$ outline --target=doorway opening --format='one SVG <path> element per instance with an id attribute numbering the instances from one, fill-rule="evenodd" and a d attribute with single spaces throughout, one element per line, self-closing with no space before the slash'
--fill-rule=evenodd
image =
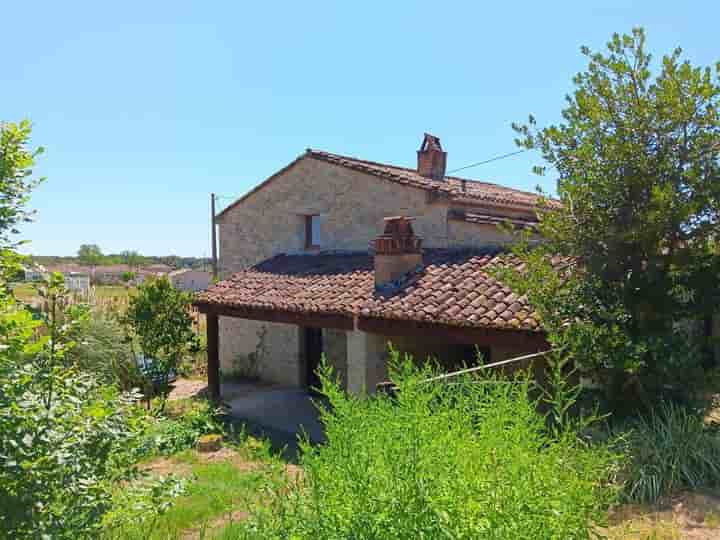
<path id="1" fill-rule="evenodd" d="M 305 375 L 306 385 L 309 390 L 319 387 L 320 381 L 316 371 L 320 365 L 323 349 L 322 331 L 320 328 L 304 327 L 305 361 Z"/>

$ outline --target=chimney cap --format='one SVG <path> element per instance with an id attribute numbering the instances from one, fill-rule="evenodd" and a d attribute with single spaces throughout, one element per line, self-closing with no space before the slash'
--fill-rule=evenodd
<path id="1" fill-rule="evenodd" d="M 421 146 L 417 153 L 417 172 L 422 176 L 435 180 L 443 180 L 446 173 L 446 164 L 447 154 L 443 149 L 439 137 L 433 135 L 425 132 Z"/>
<path id="2" fill-rule="evenodd" d="M 440 140 L 440 138 L 429 133 L 425 132 L 423 140 L 421 144 L 420 151 L 434 150 L 442 152 L 442 146 Z"/>

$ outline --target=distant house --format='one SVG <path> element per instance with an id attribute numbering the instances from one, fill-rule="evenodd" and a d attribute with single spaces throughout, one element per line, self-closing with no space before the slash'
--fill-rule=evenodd
<path id="1" fill-rule="evenodd" d="M 156 277 L 168 274 L 174 268 L 161 264 L 157 264 L 140 267 L 131 266 L 124 264 L 89 266 L 72 263 L 67 263 L 50 266 L 45 272 L 58 272 L 62 274 L 67 281 L 72 274 L 86 275 L 91 283 L 99 285 L 117 285 L 126 283 L 124 279 L 129 274 L 133 274 L 131 284 L 140 284 L 150 277 Z"/>
<path id="2" fill-rule="evenodd" d="M 89 293 L 90 287 L 90 277 L 88 273 L 71 272 L 64 274 L 65 284 L 66 288 L 70 291 L 85 294 Z"/>
<path id="3" fill-rule="evenodd" d="M 110 265 L 96 266 L 91 273 L 92 279 L 94 283 L 103 285 L 118 284 L 123 283 L 123 276 L 128 273 L 134 271 L 128 264 L 118 264 L 116 265 Z"/>
<path id="4" fill-rule="evenodd" d="M 43 266 L 38 264 L 34 264 L 31 266 L 23 267 L 24 277 L 25 282 L 37 282 L 42 281 L 46 278 L 48 274 L 48 270 Z"/>
<path id="5" fill-rule="evenodd" d="M 158 263 L 147 265 L 142 267 L 142 270 L 146 272 L 152 273 L 156 275 L 163 275 L 168 274 L 174 270 L 174 267 L 164 264 Z"/>
<path id="6" fill-rule="evenodd" d="M 176 270 L 169 273 L 168 276 L 174 287 L 181 290 L 194 292 L 206 290 L 210 286 L 211 277 L 210 272 L 194 269 L 186 268 Z"/>

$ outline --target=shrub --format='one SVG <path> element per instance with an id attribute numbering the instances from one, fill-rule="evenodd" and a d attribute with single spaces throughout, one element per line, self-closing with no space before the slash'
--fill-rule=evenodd
<path id="1" fill-rule="evenodd" d="M 118 384 L 122 389 L 129 390 L 134 386 L 139 388 L 138 376 L 131 376 L 137 369 L 130 345 L 126 341 L 124 331 L 120 323 L 112 317 L 98 311 L 93 311 L 79 329 L 75 347 L 69 352 L 68 356 L 80 369 L 93 373 L 102 381 L 109 384 L 114 383 Z"/>
<path id="2" fill-rule="evenodd" d="M 169 392 L 169 374 L 177 369 L 184 356 L 198 352 L 198 340 L 193 331 L 193 322 L 190 313 L 191 295 L 174 288 L 167 276 L 149 280 L 138 288 L 138 293 L 130 298 L 127 311 L 122 319 L 129 341 L 137 344 L 144 355 L 153 360 L 153 365 L 158 371 L 154 382 L 159 394 L 165 398 Z"/>
<path id="3" fill-rule="evenodd" d="M 623 497 L 630 501 L 651 503 L 680 489 L 720 485 L 720 438 L 715 430 L 705 426 L 703 416 L 696 411 L 668 402 L 664 402 L 644 416 L 638 418 L 621 429 L 616 429 L 616 434 L 624 431 L 625 449 L 631 459 L 625 472 Z"/>
<path id="4" fill-rule="evenodd" d="M 187 406 L 183 406 L 180 414 L 175 417 L 163 414 L 159 415 L 152 420 L 150 425 L 139 448 L 140 458 L 155 455 L 171 455 L 186 449 L 194 447 L 199 437 L 206 434 L 215 433 L 223 433 L 224 429 L 217 410 L 211 407 L 209 403 L 202 401 L 196 401 L 188 400 Z M 171 410 L 176 405 L 170 405 Z"/>
<path id="5" fill-rule="evenodd" d="M 490 538 L 501 539 L 590 538 L 593 525 L 602 521 L 606 509 L 615 496 L 609 480 L 615 458 L 605 447 L 592 447 L 582 441 L 572 429 L 548 429 L 545 418 L 537 412 L 536 403 L 529 396 L 530 384 L 527 379 L 481 381 L 470 377 L 443 384 L 420 384 L 421 380 L 433 375 L 430 369 L 419 370 L 407 359 L 400 365 L 394 352 L 392 379 L 398 388 L 397 398 L 380 395 L 364 399 L 349 397 L 324 375 L 323 392 L 329 397 L 329 406 L 321 411 L 328 443 L 318 447 L 302 444 L 303 477 L 287 493 L 280 491 L 271 509 L 250 522 L 226 531 L 223 538 L 291 538 L 295 539 L 364 538 Z"/>
<path id="6" fill-rule="evenodd" d="M 90 538 L 99 530 L 102 517 L 112 506 L 112 490 L 116 482 L 133 477 L 132 450 L 144 425 L 140 409 L 134 404 L 138 396 L 120 393 L 115 387 L 101 384 L 93 374 L 81 371 L 69 360 L 76 324 L 74 306 L 67 306 L 63 299 L 64 290 L 61 277 L 53 276 L 45 292 L 51 308 L 43 322 L 44 326 L 9 298 L 0 298 L 0 455 L 0 519 L 5 534 L 12 538 Z"/>

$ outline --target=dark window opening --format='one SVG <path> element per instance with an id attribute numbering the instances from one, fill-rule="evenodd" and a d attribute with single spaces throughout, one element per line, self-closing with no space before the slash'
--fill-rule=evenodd
<path id="1" fill-rule="evenodd" d="M 307 215 L 305 218 L 305 248 L 320 248 L 320 215 Z"/>

